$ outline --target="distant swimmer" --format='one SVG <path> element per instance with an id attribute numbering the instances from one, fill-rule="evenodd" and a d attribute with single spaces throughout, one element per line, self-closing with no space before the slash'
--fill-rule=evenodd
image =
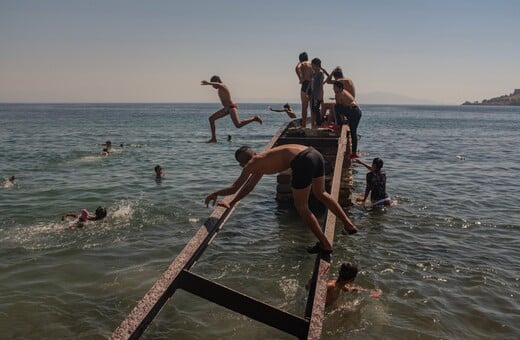
<path id="1" fill-rule="evenodd" d="M 69 227 L 75 227 L 80 228 L 84 227 L 87 221 L 98 221 L 104 219 L 107 215 L 107 208 L 100 206 L 96 208 L 95 214 L 91 214 L 87 209 L 82 209 L 80 214 L 72 213 L 67 213 L 62 216 L 61 220 L 64 221 L 68 217 L 72 217 L 76 219 L 70 223 Z"/>
<path id="2" fill-rule="evenodd" d="M 102 152 L 103 156 L 109 156 L 110 154 L 110 150 L 107 148 L 103 148 Z"/>
<path id="3" fill-rule="evenodd" d="M 160 178 L 164 177 L 164 173 L 162 167 L 160 165 L 156 165 L 154 168 L 155 174 L 156 179 L 160 179 Z"/>
<path id="4" fill-rule="evenodd" d="M 371 166 L 361 160 L 362 159 L 357 158 L 353 161 L 364 166 L 370 171 L 366 176 L 366 186 L 364 196 L 363 198 L 358 198 L 357 201 L 364 203 L 368 197 L 369 193 L 371 201 L 374 206 L 388 206 L 392 204 L 392 200 L 391 200 L 386 192 L 386 173 L 382 168 L 384 163 L 381 158 L 374 158 Z"/>
<path id="5" fill-rule="evenodd" d="M 106 142 L 102 144 L 98 144 L 98 145 L 103 146 L 108 149 L 111 149 L 112 148 L 112 144 L 111 140 L 107 140 Z"/>
<path id="6" fill-rule="evenodd" d="M 230 135 L 227 136 L 227 141 L 231 141 L 232 140 L 232 136 Z"/>
<path id="7" fill-rule="evenodd" d="M 379 290 L 372 290 L 351 284 L 355 279 L 357 275 L 358 271 L 357 265 L 353 263 L 348 262 L 346 263 L 342 263 L 338 273 L 338 277 L 334 280 L 329 281 L 327 285 L 326 306 L 329 306 L 338 299 L 339 296 L 342 291 L 349 292 L 369 292 L 371 297 L 375 298 L 379 298 L 381 294 Z"/>
<path id="8" fill-rule="evenodd" d="M 236 104 L 231 100 L 231 95 L 229 89 L 226 84 L 221 81 L 220 77 L 215 75 L 210 80 L 210 82 L 203 80 L 200 85 L 209 85 L 213 86 L 213 88 L 218 90 L 218 95 L 223 107 L 222 109 L 216 112 L 209 117 L 210 126 L 211 130 L 211 139 L 206 142 L 209 143 L 217 143 L 216 134 L 216 130 L 215 121 L 229 114 L 236 128 L 240 128 L 252 122 L 257 122 L 262 124 L 262 119 L 258 115 L 242 120 L 240 120 L 238 112 L 238 108 Z"/>
<path id="9" fill-rule="evenodd" d="M 4 188 L 9 188 L 13 186 L 16 178 L 13 174 L 12 176 L 8 177 L 7 179 L 3 181 L 2 186 Z"/>
<path id="10" fill-rule="evenodd" d="M 308 252 L 313 253 L 322 252 L 329 255 L 332 251 L 332 245 L 324 234 L 318 220 L 309 208 L 308 201 L 311 190 L 316 198 L 320 201 L 342 221 L 346 233 L 351 234 L 357 233 L 357 229 L 340 206 L 325 189 L 324 168 L 324 159 L 321 153 L 311 147 L 297 144 L 287 144 L 272 148 L 257 155 L 249 146 L 243 146 L 235 152 L 235 158 L 243 169 L 240 175 L 232 185 L 223 189 L 214 192 L 207 196 L 205 200 L 206 205 L 217 200 L 218 196 L 225 196 L 237 193 L 235 197 L 229 202 L 223 200 L 218 202 L 219 205 L 228 209 L 252 191 L 263 175 L 280 173 L 290 168 L 292 169 L 292 191 L 295 207 L 301 217 L 319 241 L 315 246 L 308 248 Z"/>
<path id="11" fill-rule="evenodd" d="M 287 102 L 283 107 L 283 109 L 272 109 L 270 105 L 268 108 L 269 110 L 275 112 L 285 112 L 291 119 L 295 119 L 296 118 L 296 114 L 295 113 L 292 109 L 290 105 Z"/>

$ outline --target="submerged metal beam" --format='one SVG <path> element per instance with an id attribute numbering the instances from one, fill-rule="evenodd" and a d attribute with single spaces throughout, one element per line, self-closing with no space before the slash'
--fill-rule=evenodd
<path id="1" fill-rule="evenodd" d="M 205 222 L 166 270 L 134 308 L 115 330 L 109 339 L 135 339 L 139 338 L 175 291 L 180 288 L 206 299 L 300 338 L 319 339 L 322 331 L 326 296 L 326 287 L 330 265 L 330 257 L 324 257 L 321 253 L 317 256 L 305 314 L 305 318 L 298 317 L 206 279 L 189 271 L 205 250 L 209 244 L 230 217 L 239 202 L 229 209 L 217 206 Z M 339 138 L 331 190 L 332 197 L 337 201 L 339 194 L 342 171 L 346 149 L 348 125 L 344 125 Z M 324 232 L 329 241 L 333 244 L 336 216 L 329 210 L 326 219 Z M 265 146 L 264 150 L 272 148 L 283 133 L 291 123 L 299 124 L 299 119 L 284 125 Z M 227 200 L 233 199 L 236 194 L 228 196 Z"/>
<path id="2" fill-rule="evenodd" d="M 322 331 L 327 289 L 326 287 L 329 275 L 330 265 L 330 257 L 318 254 L 316 260 L 307 302 L 305 316 L 310 319 L 309 331 L 307 339 L 320 339 Z M 338 145 L 331 189 L 331 195 L 334 200 L 338 201 L 344 160 L 345 154 L 347 150 L 347 133 L 349 130 L 348 125 L 343 125 L 340 136 L 338 140 Z M 336 216 L 329 210 L 327 214 L 324 230 L 325 235 L 331 244 L 333 244 L 336 220 Z"/>
<path id="3" fill-rule="evenodd" d="M 303 339 L 307 336 L 309 325 L 309 321 L 305 319 L 284 311 L 229 288 L 204 278 L 191 272 L 184 270 L 182 273 L 179 288 L 224 307 L 244 315 L 297 337 Z"/>
<path id="4" fill-rule="evenodd" d="M 205 250 L 212 239 L 228 220 L 235 208 L 241 202 L 238 202 L 229 209 L 217 206 L 209 217 L 175 259 L 168 268 L 154 284 L 151 288 L 115 330 L 110 337 L 110 339 L 138 339 L 162 308 L 167 301 L 175 292 L 178 287 L 179 276 L 182 270 L 191 268 L 196 261 Z M 266 146 L 265 149 L 270 149 L 291 122 L 288 122 L 281 127 Z M 231 200 L 236 194 L 228 196 Z M 248 180 L 244 185 L 247 185 Z"/>

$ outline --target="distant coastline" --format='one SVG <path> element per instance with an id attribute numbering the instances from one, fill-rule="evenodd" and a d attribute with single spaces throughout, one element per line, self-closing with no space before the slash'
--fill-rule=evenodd
<path id="1" fill-rule="evenodd" d="M 514 106 L 520 106 L 520 89 L 515 89 L 513 93 L 506 95 L 489 99 L 485 99 L 480 102 L 477 101 L 473 102 L 466 101 L 461 105 L 483 105 Z"/>

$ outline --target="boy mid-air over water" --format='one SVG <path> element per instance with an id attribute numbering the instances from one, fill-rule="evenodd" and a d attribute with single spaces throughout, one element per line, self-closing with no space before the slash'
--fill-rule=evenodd
<path id="1" fill-rule="evenodd" d="M 216 76 L 211 77 L 210 82 L 203 80 L 200 85 L 210 85 L 214 88 L 218 90 L 218 95 L 221 102 L 223 106 L 223 108 L 213 114 L 209 118 L 210 125 L 211 131 L 211 139 L 206 142 L 209 143 L 216 143 L 216 132 L 215 121 L 229 114 L 236 128 L 240 128 L 254 121 L 262 124 L 262 119 L 258 115 L 242 120 L 240 120 L 238 113 L 238 108 L 236 104 L 231 100 L 231 95 L 228 87 L 221 81 L 220 77 L 215 75 Z"/>

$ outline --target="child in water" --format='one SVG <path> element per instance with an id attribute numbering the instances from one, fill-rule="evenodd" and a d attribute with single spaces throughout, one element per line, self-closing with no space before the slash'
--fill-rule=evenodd
<path id="1" fill-rule="evenodd" d="M 366 167 L 370 172 L 366 176 L 366 186 L 364 196 L 363 198 L 357 198 L 357 201 L 364 203 L 368 197 L 369 192 L 370 194 L 371 201 L 374 206 L 387 206 L 391 205 L 392 201 L 391 200 L 386 192 L 386 174 L 384 170 L 382 170 L 383 164 L 383 160 L 380 158 L 374 158 L 371 166 L 357 158 L 353 160 L 353 161 Z"/>
<path id="2" fill-rule="evenodd" d="M 104 219 L 107 215 L 107 211 L 105 207 L 100 206 L 96 208 L 95 215 L 90 214 L 90 212 L 86 209 L 82 209 L 81 214 L 71 213 L 67 213 L 62 216 L 61 220 L 64 221 L 66 217 L 72 217 L 77 218 L 70 225 L 70 227 L 75 227 L 82 228 L 87 221 L 96 221 Z"/>
<path id="3" fill-rule="evenodd" d="M 13 186 L 15 181 L 15 178 L 17 178 L 13 175 L 8 178 L 2 183 L 2 187 L 5 188 L 9 188 Z"/>
<path id="4" fill-rule="evenodd" d="M 164 177 L 164 173 L 161 166 L 160 165 L 156 165 L 154 168 L 155 174 L 156 179 L 160 179 L 160 178 Z"/>
<path id="5" fill-rule="evenodd" d="M 358 271 L 357 265 L 347 262 L 342 264 L 338 273 L 338 278 L 327 283 L 327 287 L 326 306 L 330 305 L 335 301 L 336 301 L 342 291 L 353 292 L 362 292 L 369 291 L 371 297 L 376 298 L 380 297 L 380 292 L 376 290 L 369 290 L 362 287 L 350 284 L 355 280 L 357 275 Z"/>

